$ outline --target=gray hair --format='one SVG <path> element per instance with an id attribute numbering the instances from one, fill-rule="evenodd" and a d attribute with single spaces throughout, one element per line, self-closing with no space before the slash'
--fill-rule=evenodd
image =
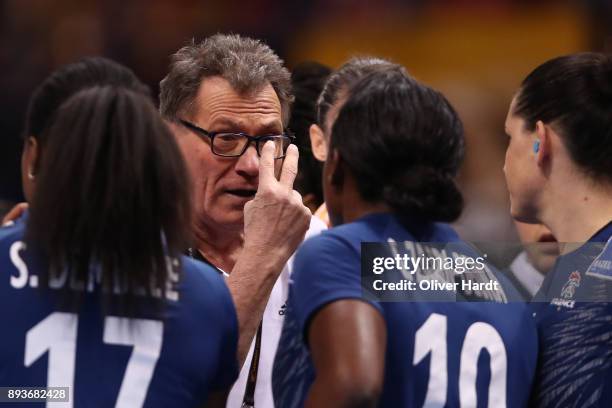
<path id="1" fill-rule="evenodd" d="M 171 58 L 170 71 L 160 83 L 160 112 L 165 119 L 176 120 L 180 113 L 192 111 L 195 98 L 203 79 L 207 77 L 220 76 L 229 82 L 236 91 L 241 94 L 256 91 L 268 83 L 273 87 L 280 101 L 283 125 L 288 124 L 292 100 L 290 73 L 284 66 L 282 61 L 269 46 L 258 40 L 238 35 L 215 34 L 198 44 L 193 41 L 176 52 Z"/>

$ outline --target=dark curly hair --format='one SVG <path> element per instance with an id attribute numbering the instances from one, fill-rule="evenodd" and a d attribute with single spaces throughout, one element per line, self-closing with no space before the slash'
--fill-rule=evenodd
<path id="1" fill-rule="evenodd" d="M 456 112 L 443 95 L 411 78 L 401 66 L 382 67 L 360 79 L 351 89 L 349 98 L 341 110 L 333 127 L 330 147 L 338 150 L 342 158 L 355 178 L 361 197 L 370 202 L 384 201 L 399 216 L 422 217 L 428 220 L 449 222 L 458 218 L 462 210 L 463 200 L 455 179 L 464 156 L 464 138 L 462 124 Z"/>

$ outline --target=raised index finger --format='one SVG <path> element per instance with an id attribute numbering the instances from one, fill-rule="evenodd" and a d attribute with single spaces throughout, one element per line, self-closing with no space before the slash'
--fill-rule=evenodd
<path id="1" fill-rule="evenodd" d="M 275 147 L 273 141 L 267 141 L 261 149 L 261 156 L 259 162 L 259 188 L 270 186 L 277 182 L 274 171 L 274 157 Z"/>
<path id="2" fill-rule="evenodd" d="M 297 148 L 298 147 L 292 144 L 287 149 L 285 158 L 283 164 L 280 177 L 280 184 L 281 184 L 290 189 L 293 189 L 293 184 L 297 174 L 298 168 L 299 153 Z"/>

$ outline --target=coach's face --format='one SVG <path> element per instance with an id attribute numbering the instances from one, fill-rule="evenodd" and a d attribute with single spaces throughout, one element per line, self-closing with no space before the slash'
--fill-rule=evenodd
<path id="1" fill-rule="evenodd" d="M 197 222 L 217 229 L 242 229 L 244 205 L 253 198 L 257 190 L 259 173 L 259 159 L 254 143 L 251 143 L 243 155 L 239 157 L 224 157 L 213 154 L 209 137 L 203 137 L 188 129 L 181 128 L 177 139 L 187 163 L 193 183 L 194 204 Z M 204 78 L 195 99 L 191 117 L 183 118 L 209 132 L 240 132 L 253 136 L 281 134 L 283 130 L 281 115 L 281 105 L 278 97 L 270 83 L 250 94 L 238 94 L 226 79 L 217 76 Z M 276 165 L 278 173 L 282 160 L 276 160 Z"/>

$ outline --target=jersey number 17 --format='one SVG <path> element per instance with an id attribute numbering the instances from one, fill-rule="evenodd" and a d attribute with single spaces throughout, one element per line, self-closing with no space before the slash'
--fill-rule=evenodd
<path id="1" fill-rule="evenodd" d="M 116 402 L 116 407 L 139 407 L 143 405 L 154 370 L 161 351 L 163 334 L 163 325 L 161 321 L 142 319 L 132 319 L 110 316 L 105 317 L 103 340 L 105 344 L 129 346 L 134 347 L 127 365 Z M 48 402 L 47 406 L 52 408 L 67 407 L 73 407 L 75 366 L 77 337 L 78 315 L 70 313 L 55 312 L 51 314 L 29 330 L 26 335 L 24 363 L 26 367 L 30 366 L 48 351 L 47 387 L 70 387 L 70 393 L 69 402 L 62 405 L 56 402 Z"/>

